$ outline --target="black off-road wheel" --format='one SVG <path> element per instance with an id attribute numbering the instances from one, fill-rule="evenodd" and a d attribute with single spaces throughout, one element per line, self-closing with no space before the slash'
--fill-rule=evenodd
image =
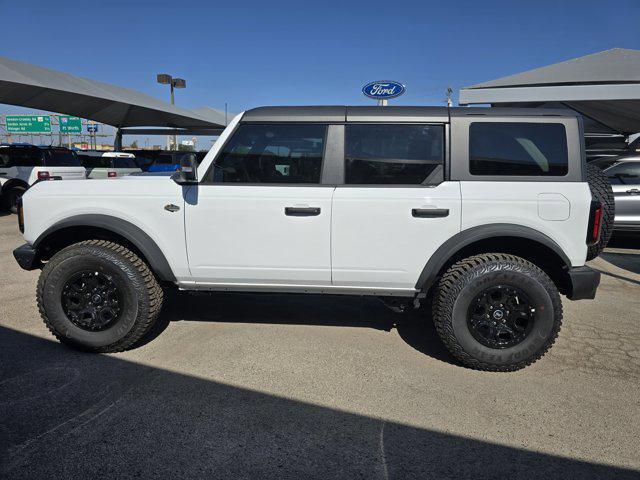
<path id="1" fill-rule="evenodd" d="M 598 167 L 594 165 L 587 165 L 587 176 L 588 182 L 593 199 L 601 202 L 604 208 L 603 212 L 601 236 L 598 243 L 588 247 L 587 260 L 594 259 L 602 252 L 609 242 L 613 232 L 614 221 L 615 217 L 615 201 L 612 187 L 608 179 L 602 170 Z"/>
<path id="2" fill-rule="evenodd" d="M 451 354 L 464 365 L 474 369 L 492 371 L 515 371 L 533 363 L 544 355 L 555 341 L 561 326 L 562 316 L 562 305 L 558 291 L 550 278 L 535 265 L 517 256 L 498 253 L 473 256 L 460 261 L 449 268 L 441 278 L 434 293 L 433 320 L 438 334 Z"/>
<path id="3" fill-rule="evenodd" d="M 124 351 L 136 343 L 153 325 L 162 307 L 163 291 L 147 264 L 133 252 L 118 243 L 102 240 L 88 240 L 70 246 L 55 254 L 42 270 L 37 287 L 37 302 L 43 321 L 52 334 L 63 343 L 80 350 L 102 353 Z"/>

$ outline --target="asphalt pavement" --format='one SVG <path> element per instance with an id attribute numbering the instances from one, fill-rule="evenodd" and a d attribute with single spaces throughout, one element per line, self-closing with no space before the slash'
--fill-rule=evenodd
<path id="1" fill-rule="evenodd" d="M 39 272 L 20 271 L 10 252 L 22 243 L 14 215 L 0 217 L 0 479 L 40 478 L 140 478 L 319 479 L 576 478 L 640 478 L 640 249 L 640 239 L 623 239 L 590 264 L 604 273 L 596 301 L 564 302 L 565 316 L 562 331 L 551 351 L 534 365 L 516 373 L 476 372 L 457 365 L 440 344 L 432 325 L 419 314 L 395 315 L 375 299 L 326 296 L 224 294 L 172 296 L 151 336 L 133 351 L 107 355 L 79 353 L 58 344 L 41 323 L 35 304 L 35 286 Z"/>

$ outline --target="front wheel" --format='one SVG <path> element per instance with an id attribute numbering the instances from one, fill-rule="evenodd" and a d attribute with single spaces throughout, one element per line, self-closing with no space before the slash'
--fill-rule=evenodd
<path id="1" fill-rule="evenodd" d="M 439 281 L 434 297 L 433 319 L 437 332 L 452 355 L 464 365 L 475 369 L 494 371 L 514 371 L 531 364 L 543 356 L 555 340 L 560 329 L 562 318 L 562 306 L 559 294 L 551 279 L 539 268 L 522 258 L 511 255 L 495 253 L 479 255 L 462 260 L 450 267 Z"/>
<path id="2" fill-rule="evenodd" d="M 78 349 L 96 352 L 114 352 L 126 350 L 142 337 L 153 325 L 161 309 L 163 297 L 162 289 L 146 264 L 133 252 L 119 244 L 103 240 L 88 240 L 67 247 L 52 257 L 42 270 L 37 287 L 37 302 L 44 323 L 61 342 Z"/>

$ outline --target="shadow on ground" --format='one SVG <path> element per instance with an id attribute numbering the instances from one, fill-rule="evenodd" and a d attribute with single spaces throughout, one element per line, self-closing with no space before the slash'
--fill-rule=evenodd
<path id="1" fill-rule="evenodd" d="M 133 363 L 113 356 L 76 353 L 54 342 L 0 327 L 0 475 L 3 479 L 56 478 L 289 478 L 301 479 L 358 478 L 404 479 L 415 478 L 561 478 L 565 479 L 614 478 L 637 478 L 639 472 L 489 443 L 344 412 Z"/>
<path id="2" fill-rule="evenodd" d="M 153 340 L 164 331 L 171 322 L 182 321 L 271 324 L 309 325 L 314 326 L 336 326 L 368 328 L 386 331 L 396 328 L 401 338 L 409 345 L 424 354 L 447 363 L 456 363 L 442 344 L 431 321 L 430 307 L 426 305 L 417 310 L 401 314 L 393 312 L 374 297 L 356 297 L 321 295 L 220 293 L 200 294 L 174 291 L 165 298 L 165 303 L 160 317 L 154 327 L 136 347 L 143 345 Z"/>

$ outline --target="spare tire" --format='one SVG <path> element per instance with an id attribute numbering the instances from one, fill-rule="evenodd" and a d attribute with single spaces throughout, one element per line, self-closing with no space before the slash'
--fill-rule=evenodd
<path id="1" fill-rule="evenodd" d="M 613 192 L 610 182 L 602 170 L 597 166 L 587 164 L 587 179 L 593 199 L 601 202 L 604 210 L 603 214 L 601 235 L 598 243 L 588 247 L 587 260 L 595 259 L 604 249 L 607 245 L 610 239 L 612 234 L 615 215 L 615 204 Z"/>

